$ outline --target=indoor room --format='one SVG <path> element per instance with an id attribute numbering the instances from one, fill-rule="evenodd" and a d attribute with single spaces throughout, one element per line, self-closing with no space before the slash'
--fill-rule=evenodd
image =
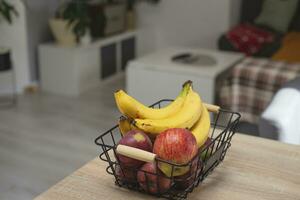
<path id="1" fill-rule="evenodd" d="M 140 199 L 246 199 L 284 199 L 291 200 L 300 199 L 300 0 L 294 0 L 68 0 L 0 0 L 0 200 L 45 200 Z"/>

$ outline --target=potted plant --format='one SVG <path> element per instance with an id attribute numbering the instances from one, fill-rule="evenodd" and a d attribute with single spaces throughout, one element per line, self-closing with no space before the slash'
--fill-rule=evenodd
<path id="1" fill-rule="evenodd" d="M 127 6 L 126 21 L 126 25 L 128 30 L 134 30 L 135 28 L 135 14 L 134 10 L 135 0 L 127 0 Z"/>
<path id="2" fill-rule="evenodd" d="M 5 0 L 0 0 L 0 21 L 4 19 L 6 21 L 10 24 L 12 24 L 13 16 L 13 15 L 18 16 L 18 13 L 12 4 L 9 3 Z"/>
<path id="3" fill-rule="evenodd" d="M 12 4 L 9 3 L 5 0 L 0 0 L 0 22 L 3 21 L 8 22 L 6 23 L 12 24 L 13 20 L 13 16 L 18 16 L 18 12 L 17 11 Z M 10 49 L 6 47 L 0 46 L 0 71 L 8 70 L 11 68 L 10 57 Z"/>
<path id="4" fill-rule="evenodd" d="M 63 11 L 65 6 L 64 4 L 60 6 L 59 7 L 55 13 L 55 17 L 49 20 L 49 22 L 50 28 L 55 39 L 58 44 L 64 46 L 72 46 L 76 44 L 76 36 L 72 31 L 74 24 L 69 25 L 68 20 L 67 20 L 63 18 Z"/>
<path id="5" fill-rule="evenodd" d="M 126 3 L 124 2 L 119 1 L 115 0 L 108 0 L 104 5 L 104 13 L 106 22 L 105 31 L 105 36 L 107 36 L 123 32 L 126 28 Z"/>
<path id="6" fill-rule="evenodd" d="M 90 29 L 92 38 L 96 38 L 94 39 L 100 38 L 105 36 L 105 30 L 107 21 L 106 17 L 104 13 L 105 7 L 105 3 L 96 1 L 97 2 L 89 2 L 89 15 L 91 20 L 90 23 Z"/>
<path id="7" fill-rule="evenodd" d="M 89 31 L 90 23 L 90 19 L 88 9 L 88 0 L 82 1 L 72 0 L 60 6 L 55 15 L 55 18 L 50 20 L 50 26 L 54 36 L 59 44 L 64 45 L 75 45 L 77 41 L 84 43 L 89 43 L 91 40 Z"/>

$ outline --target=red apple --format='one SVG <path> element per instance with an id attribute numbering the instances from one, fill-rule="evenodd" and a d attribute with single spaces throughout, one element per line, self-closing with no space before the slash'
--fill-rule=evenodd
<path id="1" fill-rule="evenodd" d="M 189 160 L 190 162 L 198 152 L 198 149 L 196 140 L 192 133 L 189 130 L 180 128 L 171 128 L 159 134 L 156 139 L 154 144 L 153 151 L 157 156 L 160 159 L 177 164 L 182 165 L 188 164 Z M 182 175 L 186 173 L 190 170 L 190 165 L 182 166 L 177 166 L 171 165 L 167 163 L 159 161 L 158 165 L 160 169 L 163 173 L 169 177 L 173 175 L 174 176 L 178 176 Z"/>
<path id="2" fill-rule="evenodd" d="M 147 135 L 143 132 L 139 130 L 131 130 L 120 140 L 118 144 L 120 144 L 128 146 L 133 147 L 144 150 L 150 152 L 152 152 L 152 145 L 151 141 Z M 123 166 L 130 167 L 138 168 L 143 164 L 146 162 L 141 161 L 131 158 L 118 154 L 117 155 L 117 156 L 120 162 Z"/>
<path id="3" fill-rule="evenodd" d="M 187 188 L 195 182 L 196 178 L 199 174 L 201 168 L 201 164 L 200 162 L 198 167 L 199 156 L 198 158 L 198 156 L 194 158 L 192 162 L 191 168 L 188 172 L 183 175 L 175 177 L 175 184 L 177 189 L 183 190 Z"/>
<path id="4" fill-rule="evenodd" d="M 123 181 L 134 182 L 136 181 L 137 174 L 137 170 L 133 168 L 129 168 L 124 166 L 116 165 L 115 169 L 116 175 L 117 176 L 119 180 Z"/>
<path id="5" fill-rule="evenodd" d="M 139 183 L 140 186 L 147 192 L 153 194 L 160 194 L 166 192 L 171 186 L 171 180 L 163 175 L 157 168 L 155 163 L 147 163 L 142 166 L 142 168 L 138 171 L 137 175 L 137 179 Z"/>

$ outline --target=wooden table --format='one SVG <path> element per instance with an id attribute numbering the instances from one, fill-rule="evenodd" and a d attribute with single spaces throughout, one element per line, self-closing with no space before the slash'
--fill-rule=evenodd
<path id="1" fill-rule="evenodd" d="M 274 200 L 300 200 L 300 146 L 284 144 L 278 142 L 260 138 L 236 134 L 233 138 L 232 145 L 227 154 L 223 163 L 218 166 L 212 174 L 207 177 L 204 181 L 193 193 L 189 194 L 189 199 L 214 200 L 259 200 L 263 199 Z M 152 199 L 154 197 L 120 188 L 114 184 L 113 177 L 109 175 L 105 172 L 106 164 L 98 158 L 93 160 L 36 198 L 36 200 L 76 200 L 123 199 L 128 199 L 132 200 L 139 199 Z"/>

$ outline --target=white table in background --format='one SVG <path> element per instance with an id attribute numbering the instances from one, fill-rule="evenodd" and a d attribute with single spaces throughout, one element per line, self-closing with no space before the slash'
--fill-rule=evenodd
<path id="1" fill-rule="evenodd" d="M 220 77 L 221 74 L 224 74 L 235 64 L 245 57 L 242 54 L 238 53 L 204 49 L 178 48 L 168 48 L 140 58 L 130 62 L 126 72 L 126 86 L 128 92 L 139 100 L 146 104 L 151 104 L 160 99 L 171 98 L 175 98 L 179 92 L 182 84 L 187 80 L 192 80 L 194 84 L 193 85 L 195 90 L 200 93 L 203 100 L 208 103 L 214 103 L 215 97 L 216 80 Z M 181 53 L 190 53 L 210 56 L 215 59 L 216 63 L 212 66 L 198 65 L 191 65 L 174 62 L 170 59 L 175 55 L 177 55 Z"/>

